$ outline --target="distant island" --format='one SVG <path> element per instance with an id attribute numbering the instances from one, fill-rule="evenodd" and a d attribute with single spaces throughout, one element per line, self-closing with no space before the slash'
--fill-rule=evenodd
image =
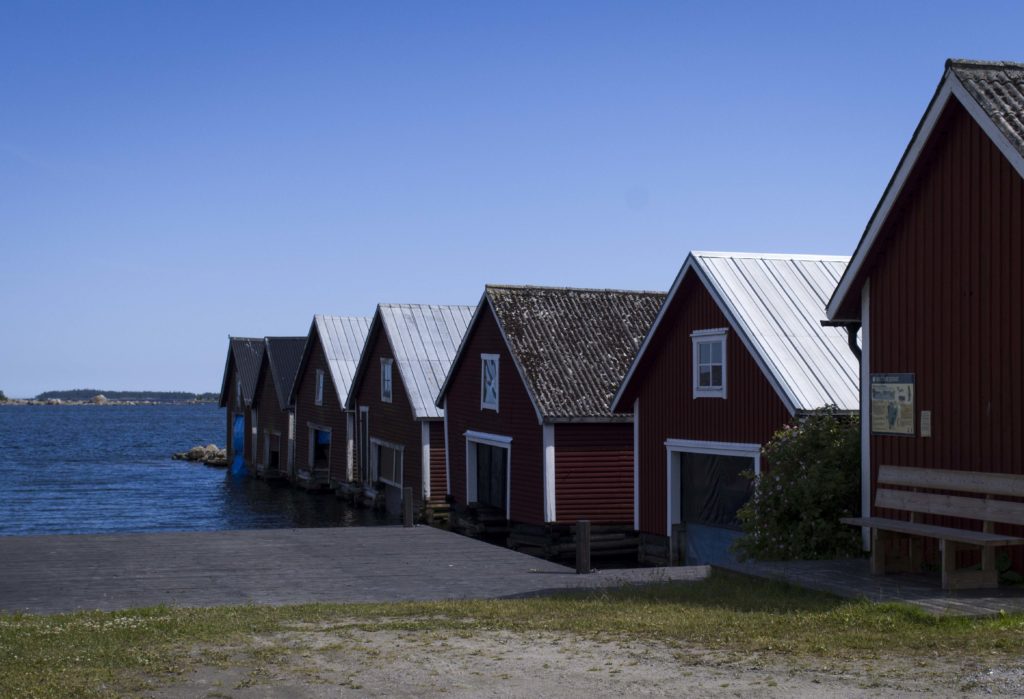
<path id="1" fill-rule="evenodd" d="M 0 390 L 0 402 L 19 404 L 156 404 L 210 403 L 219 401 L 219 393 L 196 393 L 176 391 L 108 391 L 87 388 L 81 389 L 47 391 L 39 394 L 31 399 L 9 399 Z"/>

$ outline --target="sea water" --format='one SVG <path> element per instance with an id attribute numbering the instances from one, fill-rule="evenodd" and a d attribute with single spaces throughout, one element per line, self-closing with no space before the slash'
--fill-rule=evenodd
<path id="1" fill-rule="evenodd" d="M 0 535 L 14 535 L 347 526 L 388 523 L 370 511 L 348 508 L 331 493 L 311 493 L 283 484 L 271 484 L 244 476 L 232 476 L 227 470 L 171 459 L 171 454 L 201 444 L 224 445 L 226 427 L 224 411 L 213 404 L 160 405 L 33 406 L 0 404 Z"/>

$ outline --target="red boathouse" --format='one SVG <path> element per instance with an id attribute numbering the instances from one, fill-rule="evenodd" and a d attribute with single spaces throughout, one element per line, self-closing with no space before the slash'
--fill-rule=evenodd
<path id="1" fill-rule="evenodd" d="M 609 410 L 610 400 L 665 297 L 663 293 L 538 287 L 487 286 L 436 402 L 445 409 L 449 485 L 453 526 L 466 532 L 490 535 L 508 533 L 511 547 L 548 557 L 573 556 L 571 525 L 583 518 L 594 523 L 595 556 L 604 548 L 618 554 L 634 549 L 632 471 L 633 433 L 630 416 L 616 415 Z"/>
<path id="2" fill-rule="evenodd" d="M 988 510 L 1015 510 L 1022 501 L 1020 487 L 1006 488 L 1024 474 L 1024 278 L 1024 64 L 950 60 L 933 97 L 868 224 L 851 261 L 827 307 L 828 319 L 862 326 L 862 515 L 982 532 Z M 882 468 L 912 477 L 930 474 L 930 480 L 946 484 L 942 494 L 928 494 L 928 512 L 918 512 L 912 520 L 907 512 L 875 506 Z M 1024 537 L 1021 525 L 994 516 L 994 527 L 984 526 L 986 534 Z M 999 481 L 997 494 L 969 508 L 962 492 L 984 493 L 985 484 Z M 925 539 L 924 560 L 939 561 L 936 536 Z M 1013 567 L 1024 572 L 1024 546 L 1010 546 Z M 894 406 L 886 387 L 898 386 L 904 400 Z M 965 554 L 961 565 L 978 561 L 976 553 Z M 919 488 L 914 498 L 924 503 L 925 491 Z M 951 504 L 964 513 L 955 517 Z"/>
<path id="3" fill-rule="evenodd" d="M 229 463 L 234 467 L 239 460 L 249 469 L 253 468 L 255 440 L 252 406 L 259 369 L 265 347 L 263 338 L 230 337 L 219 402 L 220 408 L 226 408 L 226 449 Z"/>
<path id="4" fill-rule="evenodd" d="M 304 337 L 267 337 L 253 399 L 253 417 L 257 439 L 254 459 L 256 475 L 268 479 L 287 478 L 291 476 L 294 453 L 294 413 L 290 402 L 290 398 L 297 370 L 301 360 L 306 340 Z"/>
<path id="5" fill-rule="evenodd" d="M 364 349 L 352 383 L 347 408 L 356 413 L 359 468 L 352 483 L 341 489 L 365 501 L 382 495 L 390 512 L 400 512 L 403 488 L 411 487 L 416 509 L 428 508 L 432 514 L 446 509 L 447 484 L 443 412 L 434 402 L 442 381 L 447 374 L 474 310 L 473 306 L 445 305 L 380 304 L 375 313 Z"/>
<path id="6" fill-rule="evenodd" d="M 366 338 L 371 318 L 316 315 L 309 331 L 291 395 L 295 416 L 295 452 L 293 466 L 293 482 L 307 489 L 327 488 L 334 483 L 351 480 L 356 467 L 354 415 L 345 407 L 352 378 Z"/>
<path id="7" fill-rule="evenodd" d="M 632 413 L 636 445 L 634 471 L 636 500 L 635 525 L 641 536 L 641 562 L 704 564 L 731 560 L 731 544 L 738 533 L 737 510 L 749 498 L 750 482 L 741 472 L 762 470 L 761 448 L 778 431 L 803 412 L 828 405 L 853 413 L 858 407 L 858 365 L 843 328 L 821 327 L 822 309 L 850 258 L 840 257 L 693 252 L 686 259 L 657 318 L 612 402 L 613 410 Z"/>

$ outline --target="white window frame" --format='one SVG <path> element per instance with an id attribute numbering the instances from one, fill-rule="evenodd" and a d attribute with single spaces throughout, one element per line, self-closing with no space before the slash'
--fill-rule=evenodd
<path id="1" fill-rule="evenodd" d="M 681 523 L 681 504 L 678 494 L 679 483 L 681 482 L 681 464 L 680 453 L 694 453 L 753 458 L 755 478 L 760 477 L 761 471 L 761 445 L 750 443 L 736 443 L 674 439 L 667 439 L 664 443 L 666 448 L 667 462 L 666 485 L 666 536 L 672 537 L 673 524 Z"/>
<path id="2" fill-rule="evenodd" d="M 392 403 L 393 395 L 393 358 L 380 358 L 381 378 L 381 401 L 385 403 Z"/>
<path id="3" fill-rule="evenodd" d="M 692 350 L 692 395 L 694 399 L 708 397 L 726 399 L 727 395 L 728 360 L 727 351 L 728 328 L 712 329 L 691 332 Z M 720 342 L 722 351 L 721 367 L 722 371 L 722 381 L 721 386 L 711 387 L 701 387 L 699 383 L 700 369 L 699 344 Z"/>
<path id="4" fill-rule="evenodd" d="M 466 446 L 466 504 L 478 502 L 478 497 L 476 473 L 476 453 L 475 444 L 482 444 L 507 449 L 506 475 L 506 496 L 505 510 L 506 518 L 511 518 L 510 505 L 511 481 L 511 463 L 512 437 L 472 431 L 466 431 L 464 434 Z"/>
<path id="5" fill-rule="evenodd" d="M 315 387 L 314 404 L 317 406 L 323 406 L 324 382 L 324 371 L 321 369 L 316 369 L 315 374 Z"/>
<path id="6" fill-rule="evenodd" d="M 500 392 L 500 355 L 496 354 L 481 354 L 481 371 L 480 404 L 481 410 L 488 410 L 499 411 Z M 486 366 L 488 361 L 493 361 L 495 370 L 494 377 L 494 402 L 485 402 L 486 370 Z"/>
<path id="7" fill-rule="evenodd" d="M 373 437 L 369 439 L 372 470 L 376 480 L 399 488 L 403 488 L 404 474 L 404 445 L 402 445 Z M 400 458 L 401 464 L 397 482 L 384 478 L 381 472 L 377 447 L 382 447 L 388 448 L 398 453 Z"/>

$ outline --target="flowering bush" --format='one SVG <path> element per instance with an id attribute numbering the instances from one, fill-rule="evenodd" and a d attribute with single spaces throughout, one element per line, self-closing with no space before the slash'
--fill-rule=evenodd
<path id="1" fill-rule="evenodd" d="M 859 417 L 840 414 L 833 406 L 812 412 L 796 424 L 780 430 L 764 448 L 765 472 L 755 480 L 750 499 L 738 512 L 744 534 L 737 541 L 735 548 L 741 558 L 781 560 L 826 559 L 859 555 L 861 548 L 860 529 L 839 523 L 840 518 L 859 514 L 860 475 Z"/>

